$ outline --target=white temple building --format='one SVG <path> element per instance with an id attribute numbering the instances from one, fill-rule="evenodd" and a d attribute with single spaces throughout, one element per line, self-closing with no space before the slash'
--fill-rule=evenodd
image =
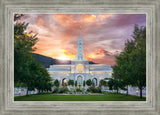
<path id="1" fill-rule="evenodd" d="M 89 64 L 89 62 L 86 58 L 85 60 L 85 56 L 83 52 L 83 41 L 81 37 L 81 28 L 80 30 L 80 34 L 79 39 L 77 43 L 77 51 L 76 58 L 73 60 L 71 60 L 71 64 L 65 65 L 50 65 L 49 69 L 48 67 L 47 69 L 50 75 L 53 79 L 54 80 L 58 80 L 60 84 L 60 86 L 62 86 L 70 80 L 74 80 L 74 83 L 78 85 L 75 85 L 80 88 L 85 88 L 87 87 L 86 82 L 89 79 L 91 79 L 94 84 L 94 86 L 99 86 L 99 83 L 101 79 L 107 78 L 111 78 L 112 74 L 112 70 L 113 71 L 110 65 L 102 64 Z"/>

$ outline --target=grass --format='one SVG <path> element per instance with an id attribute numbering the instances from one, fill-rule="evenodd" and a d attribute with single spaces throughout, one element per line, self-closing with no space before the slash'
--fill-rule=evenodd
<path id="1" fill-rule="evenodd" d="M 102 94 L 98 95 L 61 95 L 47 94 L 41 95 L 43 94 L 35 94 L 37 95 L 22 96 L 18 96 L 14 97 L 14 101 L 146 101 L 146 99 L 144 96 L 141 100 L 140 97 L 136 96 L 129 95 L 127 96 L 124 94 L 108 94 L 100 95 Z"/>

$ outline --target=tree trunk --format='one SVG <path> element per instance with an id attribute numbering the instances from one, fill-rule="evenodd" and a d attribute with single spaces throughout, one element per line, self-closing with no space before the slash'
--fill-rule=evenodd
<path id="1" fill-rule="evenodd" d="M 142 100 L 142 88 L 140 88 L 140 97 Z"/>
<path id="2" fill-rule="evenodd" d="M 28 96 L 28 86 L 27 89 L 26 96 Z"/>
<path id="3" fill-rule="evenodd" d="M 126 96 L 128 96 L 128 86 L 127 84 L 127 89 Z"/>

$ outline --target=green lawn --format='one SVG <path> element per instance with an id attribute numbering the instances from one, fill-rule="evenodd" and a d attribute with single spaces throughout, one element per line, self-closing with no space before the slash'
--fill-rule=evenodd
<path id="1" fill-rule="evenodd" d="M 17 101 L 146 101 L 146 98 L 140 99 L 141 98 L 137 96 L 133 96 L 129 95 L 127 96 L 123 94 L 113 94 L 97 95 L 59 95 L 47 94 L 41 95 L 43 94 L 39 95 L 37 93 L 37 95 L 21 96 L 14 97 L 14 100 Z"/>

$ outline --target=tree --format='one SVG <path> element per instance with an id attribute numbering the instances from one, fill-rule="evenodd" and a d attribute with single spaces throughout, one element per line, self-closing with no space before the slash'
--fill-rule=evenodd
<path id="1" fill-rule="evenodd" d="M 27 94 L 25 95 L 28 95 L 28 90 L 34 90 L 36 87 L 39 91 L 40 93 L 40 89 L 43 93 L 44 90 L 49 91 L 47 90 L 51 90 L 51 82 L 52 80 L 45 68 L 40 64 L 40 63 L 36 62 L 33 58 L 29 60 L 32 62 L 29 64 L 28 69 L 29 70 L 28 73 L 25 74 L 29 76 L 24 76 L 27 77 L 23 79 L 25 83 L 27 86 Z"/>
<path id="2" fill-rule="evenodd" d="M 38 38 L 35 38 L 37 37 L 31 35 L 30 33 L 26 33 L 24 32 L 26 29 L 28 25 L 28 23 L 23 23 L 25 22 L 21 23 L 17 22 L 16 23 L 14 26 L 14 66 L 15 64 L 14 68 L 15 78 L 14 77 L 15 83 L 18 82 L 25 82 L 27 77 L 28 75 L 29 77 L 29 67 L 32 62 L 33 61 L 32 56 L 30 52 L 34 51 L 34 49 L 32 48 L 35 44 L 37 42 Z M 22 17 L 24 15 L 18 15 L 18 14 L 13 17 L 15 17 L 15 21 L 16 21 Z"/>
<path id="3" fill-rule="evenodd" d="M 36 62 L 35 65 L 33 62 L 33 70 L 32 68 L 33 72 L 31 73 L 35 76 L 33 76 L 35 80 L 34 85 L 35 83 L 35 88 L 36 88 L 40 91 L 38 92 L 43 91 L 41 92 L 46 91 L 51 91 L 52 83 L 51 84 L 52 79 L 49 75 L 45 68 L 40 64 Z M 37 71 L 34 71 L 35 70 Z"/>
<path id="4" fill-rule="evenodd" d="M 125 90 L 126 90 L 125 85 L 126 87 L 126 83 L 124 81 L 116 79 L 110 78 L 108 82 L 109 90 L 114 90 L 112 89 L 117 90 L 117 94 L 119 89 L 119 88 Z"/>
<path id="5" fill-rule="evenodd" d="M 92 85 L 92 83 L 91 79 L 88 79 L 86 82 L 87 85 L 90 86 Z"/>
<path id="6" fill-rule="evenodd" d="M 109 89 L 109 90 L 113 90 L 114 80 L 115 79 L 110 78 L 112 79 L 109 79 L 108 83 Z"/>
<path id="7" fill-rule="evenodd" d="M 135 27 L 135 28 L 134 32 L 133 37 L 135 40 L 135 47 L 130 55 L 130 64 L 129 66 L 131 71 L 131 75 L 133 82 L 134 80 L 134 85 L 138 86 L 138 87 L 140 90 L 140 98 L 142 98 L 142 91 L 146 85 L 146 27 L 141 26 L 140 29 L 137 24 Z"/>
<path id="8" fill-rule="evenodd" d="M 123 53 L 122 51 L 120 55 L 116 57 L 116 64 L 117 65 L 113 66 L 113 78 L 118 80 L 122 80 L 125 81 L 125 85 L 127 86 L 127 90 L 126 95 L 128 95 L 128 85 L 132 84 L 133 82 L 131 77 L 130 76 L 130 68 L 128 66 L 130 62 L 129 57 L 129 55 L 134 47 L 134 42 L 132 41 L 129 42 L 128 40 L 126 44 L 125 43 L 125 48 Z"/>
<path id="9" fill-rule="evenodd" d="M 14 82 L 15 84 L 20 83 L 26 84 L 27 88 L 27 92 L 26 95 L 28 95 L 28 90 L 34 90 L 34 88 L 36 88 L 43 91 L 51 89 L 50 85 L 51 81 L 52 80 L 47 71 L 44 67 L 35 60 L 32 54 L 33 51 L 35 51 L 34 45 L 37 43 L 38 39 L 36 36 L 37 35 L 32 35 L 32 32 L 26 32 L 26 29 L 28 25 L 28 23 L 23 22 L 19 22 L 19 19 L 24 15 L 20 14 L 15 14 L 14 17 L 15 17 L 14 34 L 14 73 Z"/>
<path id="10" fill-rule="evenodd" d="M 100 86 L 107 86 L 107 82 L 104 80 L 100 80 Z"/>
<path id="11" fill-rule="evenodd" d="M 69 78 L 68 85 L 72 85 L 73 87 L 74 83 L 74 80 L 70 80 Z"/>
<path id="12" fill-rule="evenodd" d="M 20 82 L 25 83 L 27 86 L 27 91 L 26 95 L 28 95 L 28 89 L 31 90 L 35 89 L 34 88 L 33 84 L 34 84 L 32 79 L 33 79 L 31 72 L 31 64 L 35 61 L 32 56 L 31 52 L 35 50 L 31 47 L 33 47 L 37 41 L 38 38 L 35 37 L 28 33 L 24 33 L 25 30 L 28 25 L 29 24 L 21 23 L 16 23 L 14 27 L 14 66 L 14 79 L 15 83 Z"/>
<path id="13" fill-rule="evenodd" d="M 59 81 L 56 79 L 54 82 L 54 86 L 59 87 Z"/>
<path id="14" fill-rule="evenodd" d="M 117 78 L 116 79 L 122 80 L 126 84 L 127 88 L 127 95 L 128 93 L 128 85 L 130 85 L 130 84 L 138 86 L 138 87 L 140 90 L 140 98 L 142 98 L 142 90 L 146 85 L 146 27 L 141 26 L 139 29 L 138 25 L 135 25 L 133 35 L 132 34 L 133 39 L 129 40 L 125 43 L 125 47 L 123 52 L 118 56 L 116 58 L 116 64 L 113 68 L 113 76 Z"/>

